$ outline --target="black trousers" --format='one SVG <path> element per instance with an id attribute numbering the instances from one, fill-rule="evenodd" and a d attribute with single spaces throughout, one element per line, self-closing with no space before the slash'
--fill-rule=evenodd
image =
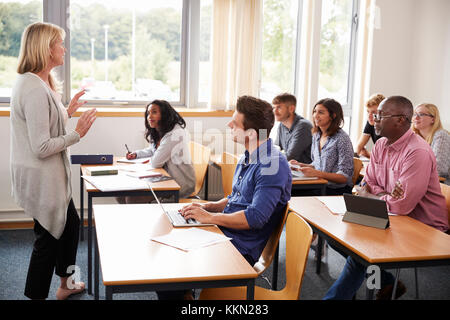
<path id="1" fill-rule="evenodd" d="M 321 191 L 317 189 L 307 189 L 303 190 L 291 190 L 291 195 L 292 197 L 297 196 L 321 196 Z M 347 193 L 351 194 L 352 192 L 352 187 L 348 186 L 346 186 L 342 188 L 334 189 L 327 186 L 326 188 L 326 192 L 325 192 L 327 196 L 338 195 L 344 195 L 342 194 Z"/>
<path id="2" fill-rule="evenodd" d="M 68 273 L 68 266 L 75 266 L 76 256 L 78 245 L 80 220 L 72 199 L 68 205 L 66 224 L 62 236 L 58 239 L 54 238 L 50 233 L 35 220 L 34 232 L 36 238 L 34 244 L 29 266 L 24 295 L 31 299 L 47 299 L 53 273 L 56 267 L 56 274 L 61 277 L 70 277 L 74 272 Z"/>

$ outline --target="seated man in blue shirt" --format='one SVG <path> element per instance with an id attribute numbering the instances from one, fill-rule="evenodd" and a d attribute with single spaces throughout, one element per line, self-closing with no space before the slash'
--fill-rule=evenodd
<path id="1" fill-rule="evenodd" d="M 281 218 L 290 197 L 292 178 L 287 160 L 273 145 L 269 135 L 274 123 L 274 117 L 271 105 L 263 100 L 248 96 L 238 98 L 236 109 L 231 120 L 228 125 L 231 129 L 233 140 L 245 146 L 245 154 L 238 163 L 233 179 L 232 194 L 220 201 L 203 204 L 194 203 L 183 208 L 182 213 L 186 219 L 193 218 L 204 223 L 212 223 L 218 225 L 224 234 L 232 239 L 233 244 L 249 263 L 253 266 L 258 260 L 270 235 Z"/>

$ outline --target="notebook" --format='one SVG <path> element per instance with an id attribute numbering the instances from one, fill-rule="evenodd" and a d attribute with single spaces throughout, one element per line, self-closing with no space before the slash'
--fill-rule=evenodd
<path id="1" fill-rule="evenodd" d="M 152 187 L 150 183 L 147 183 L 155 199 L 174 227 L 196 227 L 211 226 L 215 224 L 209 224 L 201 223 L 193 219 L 189 219 L 187 220 L 183 217 L 179 211 L 180 210 L 165 210 L 165 209 L 154 192 Z"/>
<path id="2" fill-rule="evenodd" d="M 302 180 L 312 180 L 319 179 L 316 177 L 308 177 L 303 174 L 303 172 L 294 170 L 291 170 L 293 181 Z"/>

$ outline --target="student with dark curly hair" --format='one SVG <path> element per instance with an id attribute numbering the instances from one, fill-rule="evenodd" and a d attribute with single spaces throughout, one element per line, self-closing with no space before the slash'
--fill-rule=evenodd
<path id="1" fill-rule="evenodd" d="M 185 121 L 180 115 L 167 101 L 161 100 L 155 100 L 147 105 L 145 113 L 145 138 L 151 145 L 147 148 L 128 153 L 126 157 L 130 160 L 138 158 L 151 157 L 150 163 L 155 168 L 164 168 L 174 179 L 180 186 L 180 198 L 188 197 L 194 191 L 195 183 L 195 174 L 190 155 L 188 134 L 185 129 L 186 125 Z M 132 197 L 118 198 L 119 203 L 126 203 L 149 202 L 154 199 L 151 195 L 143 197 Z"/>

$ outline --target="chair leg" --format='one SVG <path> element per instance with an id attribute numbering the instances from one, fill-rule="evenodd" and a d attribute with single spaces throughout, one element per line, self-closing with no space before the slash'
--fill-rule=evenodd
<path id="1" fill-rule="evenodd" d="M 418 267 L 414 268 L 415 276 L 415 282 L 416 298 L 418 301 L 419 297 L 418 281 L 418 268 L 416 268 Z"/>

